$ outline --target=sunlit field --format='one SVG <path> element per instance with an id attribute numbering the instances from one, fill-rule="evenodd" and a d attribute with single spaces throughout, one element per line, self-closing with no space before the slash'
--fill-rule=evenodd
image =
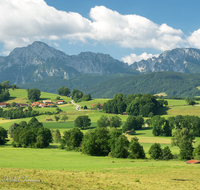
<path id="1" fill-rule="evenodd" d="M 159 161 L 151 160 L 148 154 L 148 150 L 153 143 L 160 143 L 162 148 L 169 146 L 173 154 L 179 154 L 179 147 L 171 147 L 171 137 L 154 137 L 151 128 L 144 125 L 142 130 L 137 130 L 135 135 L 143 147 L 146 154 L 147 159 L 141 160 L 125 159 L 121 159 L 106 157 L 97 157 L 84 155 L 80 152 L 69 151 L 58 149 L 59 143 L 51 143 L 48 149 L 13 148 L 10 141 L 5 145 L 0 147 L 0 189 L 199 189 L 200 182 L 198 178 L 199 174 L 200 165 L 188 165 L 183 161 L 176 160 L 164 161 Z M 109 99 L 93 99 L 92 101 L 76 103 L 82 107 L 86 105 L 90 109 L 77 111 L 76 106 L 70 103 L 71 99 L 67 97 L 61 96 L 61 98 L 69 103 L 57 106 L 63 111 L 56 116 L 68 115 L 68 121 L 59 120 L 57 123 L 53 115 L 40 115 L 36 117 L 46 127 L 52 130 L 59 129 L 61 133 L 74 127 L 74 120 L 81 115 L 88 115 L 91 120 L 91 127 L 81 131 L 84 133 L 93 128 L 97 127 L 97 121 L 102 115 L 113 116 L 113 114 L 107 114 L 100 110 L 91 110 L 91 104 L 102 104 Z M 200 106 L 187 106 L 185 100 L 174 100 L 168 99 L 168 106 L 160 109 L 158 114 L 167 118 L 171 116 L 182 115 L 200 115 Z M 27 90 L 17 89 L 15 90 L 9 90 L 12 98 L 8 102 L 26 103 L 28 99 L 24 96 L 27 95 Z M 23 121 L 29 122 L 30 118 L 25 118 L 9 120 L 0 118 L 0 125 L 8 130 L 11 124 Z M 58 95 L 41 92 L 41 100 L 49 99 L 55 102 Z M 55 112 L 57 108 L 33 108 L 41 113 L 50 112 Z M 128 115 L 118 115 L 122 120 L 123 124 L 126 120 Z M 196 138 L 195 147 L 200 142 L 200 138 Z M 24 182 L 24 175 L 27 180 L 31 180 L 34 182 Z M 11 182 L 5 180 L 14 179 L 19 181 Z M 130 141 L 133 135 L 126 135 Z M 51 118 L 54 121 L 46 121 Z"/>

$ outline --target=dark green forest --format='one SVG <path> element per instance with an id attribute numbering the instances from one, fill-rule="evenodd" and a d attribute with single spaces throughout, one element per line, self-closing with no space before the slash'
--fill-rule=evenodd
<path id="1" fill-rule="evenodd" d="M 73 78 L 67 80 L 60 77 L 50 77 L 38 82 L 23 84 L 17 84 L 21 88 L 37 88 L 43 91 L 54 93 L 57 93 L 58 88 L 64 86 L 68 87 L 71 91 L 75 88 L 81 90 L 85 94 L 90 94 L 94 98 L 101 98 L 105 97 L 108 98 L 112 98 L 114 94 L 121 93 L 126 94 L 135 94 L 139 93 L 144 94 L 148 93 L 153 94 L 164 92 L 170 97 L 189 97 L 200 96 L 200 91 L 195 87 L 200 86 L 200 74 L 191 74 L 171 72 L 154 72 L 152 73 L 137 75 L 118 74 L 112 75 L 83 75 L 79 77 Z"/>

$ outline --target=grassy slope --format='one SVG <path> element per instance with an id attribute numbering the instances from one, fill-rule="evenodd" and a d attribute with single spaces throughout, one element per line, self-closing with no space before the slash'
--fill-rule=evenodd
<path id="1" fill-rule="evenodd" d="M 134 189 L 160 189 L 160 187 L 167 189 L 196 189 L 199 185 L 199 181 L 197 178 L 197 172 L 200 166 L 198 165 L 187 165 L 182 161 L 156 161 L 134 160 L 134 162 L 129 159 L 117 159 L 105 157 L 94 157 L 82 155 L 76 152 L 67 152 L 64 150 L 57 149 L 57 144 L 52 144 L 49 149 L 34 149 L 12 148 L 9 142 L 7 146 L 1 146 L 0 163 L 0 180 L 4 180 L 3 176 L 8 175 L 11 177 L 20 177 L 27 175 L 29 179 L 39 179 L 43 182 L 30 184 L 18 183 L 10 183 L 0 182 L 0 188 L 8 189 L 8 187 L 17 188 L 27 188 L 31 189 L 40 188 L 48 189 L 53 188 L 64 189 L 67 187 L 73 189 L 81 188 L 79 189 L 92 189 L 100 187 L 106 189 L 114 189 L 118 188 L 125 189 L 130 189 L 134 187 Z M 60 114 L 67 114 L 70 119 L 66 122 L 46 122 L 46 118 L 50 118 L 54 119 L 54 115 L 42 115 L 37 117 L 39 121 L 42 121 L 45 127 L 52 129 L 58 129 L 62 132 L 74 127 L 73 121 L 79 115 L 84 114 L 89 115 L 92 121 L 91 127 L 96 127 L 96 122 L 103 113 L 100 111 L 89 110 L 85 111 L 76 111 L 74 106 L 70 104 L 58 106 L 64 111 Z M 147 153 L 151 145 L 156 142 L 161 143 L 161 147 L 170 146 L 170 137 L 155 137 L 152 135 L 151 128 L 145 128 L 142 130 L 138 130 L 136 135 Z M 186 102 L 183 100 L 168 100 L 169 105 L 174 105 L 163 111 L 166 112 L 165 117 L 181 114 L 189 114 L 194 113 L 196 116 L 199 112 L 199 107 L 186 106 L 182 106 Z M 31 118 L 24 118 L 26 119 L 8 120 L 0 120 L 0 125 L 8 129 L 13 122 L 18 122 L 25 120 L 28 122 Z M 88 102 L 80 102 L 81 106 L 87 105 L 88 107 L 93 103 L 103 103 L 107 99 L 95 99 Z M 17 103 L 18 98 L 22 98 L 25 91 L 20 89 L 15 91 L 10 91 L 13 97 L 13 93 L 17 94 L 15 100 Z M 42 93 L 41 99 L 50 99 L 54 101 L 57 95 L 56 94 Z M 176 147 L 170 147 L 173 153 L 178 153 L 179 149 Z M 7 169 L 9 168 L 17 168 L 36 169 L 38 170 L 12 169 Z M 127 116 L 120 116 L 123 122 L 126 120 Z M 177 180 L 185 180 L 184 185 Z M 197 142 L 195 145 L 200 142 L 200 138 L 196 138 Z M 70 99 L 63 97 L 63 99 L 69 102 Z M 130 141 L 132 136 L 127 136 Z M 47 109 L 45 108 L 39 108 L 37 110 Z M 46 170 L 54 170 L 54 172 Z M 163 173 L 165 173 L 165 177 L 163 177 Z M 138 180 L 141 182 L 134 182 Z M 86 132 L 87 130 L 82 131 Z M 105 114 L 109 115 L 113 114 Z"/>

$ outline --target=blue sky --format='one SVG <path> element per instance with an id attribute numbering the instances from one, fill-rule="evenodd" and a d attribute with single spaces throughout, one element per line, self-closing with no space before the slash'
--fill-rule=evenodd
<path id="1" fill-rule="evenodd" d="M 172 0 L 165 1 L 151 0 L 142 0 L 138 1 L 134 0 L 115 1 L 111 0 L 107 1 L 87 0 L 88 1 L 74 0 L 75 1 L 62 0 L 0 0 L 0 16 L 1 20 L 0 27 L 0 55 L 7 55 L 16 47 L 21 47 L 26 46 L 36 41 L 42 41 L 53 47 L 61 50 L 70 55 L 74 54 L 76 55 L 82 52 L 89 51 L 109 54 L 116 59 L 121 60 L 130 64 L 141 59 L 146 59 L 153 56 L 157 56 L 164 51 L 179 47 L 184 48 L 189 47 L 200 48 L 200 34 L 199 9 L 200 2 L 197 0 L 190 1 Z"/>

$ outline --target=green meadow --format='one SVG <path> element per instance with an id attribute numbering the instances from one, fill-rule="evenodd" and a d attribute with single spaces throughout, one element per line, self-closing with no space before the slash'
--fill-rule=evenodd
<path id="1" fill-rule="evenodd" d="M 147 156 L 146 160 L 119 159 L 107 157 L 97 157 L 84 155 L 79 152 L 62 150 L 58 149 L 59 144 L 53 143 L 47 149 L 13 148 L 10 141 L 5 145 L 0 147 L 0 189 L 200 189 L 200 182 L 198 178 L 199 174 L 200 165 L 187 165 L 183 160 L 158 161 L 150 159 L 148 153 L 150 146 L 154 143 L 160 143 L 162 148 L 169 146 L 173 154 L 179 154 L 179 147 L 170 147 L 171 137 L 153 137 L 151 128 L 143 126 L 142 130 L 137 130 L 136 135 L 144 149 Z M 80 115 L 89 115 L 92 125 L 87 129 L 82 131 L 85 132 L 97 126 L 97 121 L 102 115 L 113 116 L 113 114 L 106 114 L 99 110 L 92 110 L 90 105 L 99 103 L 102 104 L 109 99 L 93 99 L 92 101 L 76 103 L 82 107 L 86 105 L 90 109 L 77 111 L 76 106 L 70 103 L 71 99 L 67 97 L 61 96 L 61 98 L 69 103 L 57 106 L 63 111 L 58 115 L 62 118 L 63 113 L 68 116 L 68 120 L 56 122 L 53 115 L 40 115 L 36 118 L 46 127 L 53 130 L 60 129 L 61 133 L 74 127 L 74 120 Z M 168 99 L 168 107 L 159 109 L 159 114 L 164 117 L 180 115 L 200 115 L 200 106 L 187 106 L 184 100 L 176 100 Z M 10 90 L 11 99 L 7 102 L 27 103 L 27 91 L 20 89 Z M 11 124 L 15 122 L 28 121 L 32 118 L 27 118 L 8 120 L 0 118 L 0 125 L 8 130 Z M 42 92 L 40 100 L 50 100 L 55 102 L 58 95 Z M 57 108 L 33 108 L 41 113 L 48 112 L 54 112 Z M 124 124 L 128 116 L 126 115 L 118 115 Z M 195 146 L 200 142 L 200 138 L 196 138 Z M 126 135 L 129 140 L 134 136 Z M 28 182 L 25 181 L 23 176 L 27 176 Z M 54 121 L 46 121 L 46 119 L 51 119 Z"/>

